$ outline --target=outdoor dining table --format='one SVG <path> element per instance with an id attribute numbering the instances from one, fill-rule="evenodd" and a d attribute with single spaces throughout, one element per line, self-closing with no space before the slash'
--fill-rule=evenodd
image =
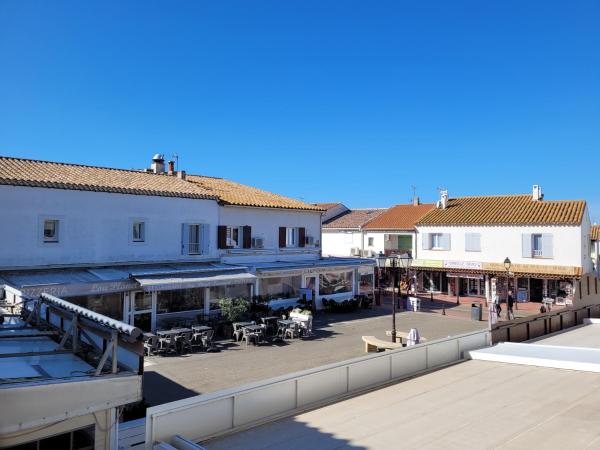
<path id="1" fill-rule="evenodd" d="M 286 327 L 291 325 L 295 323 L 297 323 L 293 320 L 287 320 L 280 319 L 279 321 L 278 319 L 278 324 L 280 324 L 286 326 Z"/>
<path id="2" fill-rule="evenodd" d="M 199 333 L 208 331 L 213 329 L 211 327 L 202 325 L 195 325 L 197 326 L 192 326 L 192 330 L 195 332 Z"/>
<path id="3" fill-rule="evenodd" d="M 165 337 L 173 335 L 177 335 L 183 333 L 192 331 L 192 329 L 188 328 L 172 328 L 174 329 L 156 331 L 156 335 L 157 335 L 161 337 Z"/>
<path id="4" fill-rule="evenodd" d="M 249 326 L 255 324 L 252 322 L 234 322 L 233 325 L 235 329 L 235 327 L 239 327 L 241 328 Z"/>
<path id="5" fill-rule="evenodd" d="M 241 327 L 248 331 L 251 332 L 261 332 L 263 331 L 263 327 L 259 325 L 248 325 Z"/>

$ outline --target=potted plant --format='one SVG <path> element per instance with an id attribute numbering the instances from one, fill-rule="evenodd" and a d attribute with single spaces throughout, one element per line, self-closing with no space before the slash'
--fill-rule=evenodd
<path id="1" fill-rule="evenodd" d="M 242 320 L 249 308 L 249 302 L 245 299 L 240 297 L 238 298 L 224 298 L 219 300 L 219 304 L 221 309 L 221 316 L 227 321 L 227 325 L 224 328 L 224 333 L 226 337 L 231 337 L 233 330 L 232 322 L 237 322 Z"/>

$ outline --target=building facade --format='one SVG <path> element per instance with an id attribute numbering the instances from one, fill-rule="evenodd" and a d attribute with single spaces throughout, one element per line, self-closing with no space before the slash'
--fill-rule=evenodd
<path id="1" fill-rule="evenodd" d="M 326 213 L 329 219 L 323 222 L 323 254 L 326 255 L 342 257 L 372 257 L 377 254 L 372 240 L 365 237 L 365 227 L 369 222 L 385 212 L 385 209 L 378 208 L 364 209 L 355 209 L 351 210 L 346 208 L 338 214 L 334 214 L 328 209 Z M 341 208 L 334 207 L 338 212 Z"/>
<path id="2" fill-rule="evenodd" d="M 419 255 L 413 266 L 416 270 L 416 283 L 419 290 L 446 293 L 453 296 L 480 296 L 490 300 L 494 297 L 504 299 L 510 290 L 518 301 L 541 301 L 545 298 L 572 300 L 579 278 L 593 269 L 589 246 L 591 227 L 586 202 L 582 200 L 568 201 L 544 200 L 540 187 L 534 186 L 532 195 L 449 198 L 444 191 L 436 207 L 417 222 L 417 241 Z M 507 257 L 511 264 L 504 264 Z"/>
<path id="3" fill-rule="evenodd" d="M 318 308 L 322 297 L 349 298 L 358 294 L 365 281 L 369 271 L 372 281 L 373 261 L 357 259 L 323 258 L 321 250 L 321 208 L 299 201 L 219 178 L 189 175 L 165 166 L 163 158 L 156 155 L 149 170 L 126 170 L 0 157 L 0 195 L 8 220 L 0 221 L 0 231 L 6 240 L 0 256 L 0 281 L 30 295 L 53 294 L 90 309 L 147 330 L 166 327 L 175 319 L 204 317 L 219 313 L 219 299 L 226 297 L 267 298 L 275 305 L 293 304 L 303 295 L 313 293 Z"/>

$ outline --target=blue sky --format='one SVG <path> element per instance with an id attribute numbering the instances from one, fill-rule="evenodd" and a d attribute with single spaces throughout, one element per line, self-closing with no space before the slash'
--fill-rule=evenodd
<path id="1" fill-rule="evenodd" d="M 147 166 L 152 153 L 180 154 L 180 168 L 190 172 L 225 177 L 309 201 L 341 201 L 352 207 L 385 206 L 409 200 L 413 184 L 424 201 L 435 201 L 438 186 L 448 188 L 451 196 L 529 192 L 533 183 L 542 184 L 547 198 L 587 198 L 593 219 L 600 221 L 600 26 L 600 1 L 377 1 L 148 1 L 53 1 L 1 0 L 0 11 L 0 154 L 6 155 L 130 168 Z"/>

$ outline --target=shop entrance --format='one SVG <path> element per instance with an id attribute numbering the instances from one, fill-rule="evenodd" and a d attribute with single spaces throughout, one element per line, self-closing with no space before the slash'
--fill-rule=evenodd
<path id="1" fill-rule="evenodd" d="M 143 332 L 148 332 L 152 331 L 153 317 L 153 296 L 151 292 L 137 291 L 129 292 L 126 296 L 126 311 L 128 311 L 128 318 L 127 322 L 131 325 L 140 328 Z"/>

